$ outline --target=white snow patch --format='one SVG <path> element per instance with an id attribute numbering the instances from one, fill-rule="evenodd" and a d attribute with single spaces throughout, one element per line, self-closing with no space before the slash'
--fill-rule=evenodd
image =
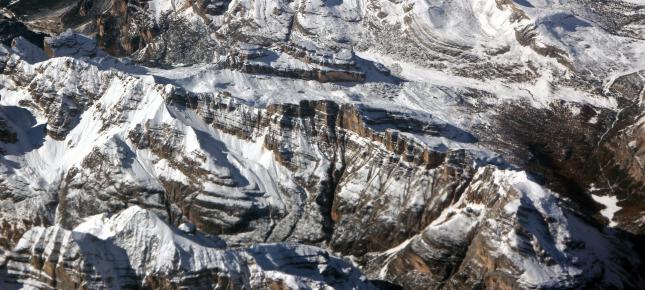
<path id="1" fill-rule="evenodd" d="M 601 210 L 601 214 L 605 217 L 610 221 L 609 226 L 615 226 L 618 224 L 613 220 L 614 214 L 623 208 L 617 205 L 619 199 L 615 196 L 605 195 L 604 196 L 596 195 L 592 194 L 591 197 L 597 202 L 603 205 L 605 208 Z"/>

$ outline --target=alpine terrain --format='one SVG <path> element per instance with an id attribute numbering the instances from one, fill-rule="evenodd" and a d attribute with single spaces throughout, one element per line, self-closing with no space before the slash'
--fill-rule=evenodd
<path id="1" fill-rule="evenodd" d="M 0 289 L 645 289 L 645 22 L 645 0 L 0 0 Z"/>

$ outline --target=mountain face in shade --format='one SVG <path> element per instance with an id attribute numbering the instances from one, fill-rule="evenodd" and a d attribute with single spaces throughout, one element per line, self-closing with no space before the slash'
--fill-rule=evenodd
<path id="1" fill-rule="evenodd" d="M 541 0 L 301 0 L 148 0 L 0 0 L 0 289 L 644 289 L 645 137 L 645 4 L 639 1 Z"/>

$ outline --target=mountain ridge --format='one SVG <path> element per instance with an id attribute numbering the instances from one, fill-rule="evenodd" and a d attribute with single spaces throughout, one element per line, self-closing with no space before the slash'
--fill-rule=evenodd
<path id="1" fill-rule="evenodd" d="M 639 55 L 642 5 L 618 1 L 604 7 L 582 1 L 462 1 L 344 1 L 337 2 L 228 1 L 59 1 L 61 10 L 37 10 L 42 4 L 17 1 L 3 10 L 10 20 L 49 34 L 40 44 L 10 34 L 11 46 L 0 47 L 0 201 L 0 249 L 1 281 L 17 287 L 52 288 L 105 287 L 110 289 L 196 287 L 201 284 L 211 288 L 323 288 L 338 283 L 352 287 L 377 287 L 380 279 L 407 289 L 428 288 L 456 289 L 490 287 L 513 289 L 594 288 L 638 289 L 643 286 L 638 243 L 643 231 L 639 132 L 644 82 Z M 25 248 L 38 234 L 55 241 L 75 234 L 85 218 L 115 214 L 97 223 L 106 228 L 125 212 L 143 213 L 164 224 L 164 230 L 144 226 L 144 221 L 129 225 L 145 236 L 124 236 L 125 259 L 137 258 L 138 250 L 156 251 L 150 235 L 170 231 L 178 239 L 186 235 L 173 227 L 192 228 L 228 245 L 235 254 L 259 243 L 275 243 L 265 249 L 269 255 L 295 242 L 324 248 L 294 245 L 330 259 L 317 265 L 345 263 L 325 251 L 352 261 L 359 268 L 333 278 L 294 273 L 271 280 L 229 276 L 226 266 L 195 268 L 192 274 L 139 272 L 138 268 L 156 265 L 149 259 L 123 268 L 88 270 L 57 263 L 25 262 L 44 255 L 38 247 Z M 74 275 L 72 287 L 67 278 L 29 274 L 46 268 Z M 183 262 L 200 263 L 199 257 L 179 254 Z M 89 259 L 100 250 L 87 250 L 79 256 Z M 233 264 L 242 267 L 261 262 L 248 260 Z M 292 258 L 308 262 L 306 254 L 294 253 Z M 270 277 L 266 269 L 259 267 L 256 275 Z"/>

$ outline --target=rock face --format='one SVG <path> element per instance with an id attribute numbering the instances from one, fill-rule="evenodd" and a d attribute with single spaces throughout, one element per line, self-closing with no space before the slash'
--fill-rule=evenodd
<path id="1" fill-rule="evenodd" d="M 32 31 L 20 21 L 11 18 L 4 15 L 0 15 L 0 43 L 6 46 L 10 46 L 13 40 L 18 37 L 22 37 L 33 43 L 42 47 L 42 43 L 45 36 L 43 33 L 37 33 Z"/>
<path id="2" fill-rule="evenodd" d="M 104 215 L 92 216 L 71 231 L 56 226 L 45 228 L 37 226 L 25 234 L 5 262 L 3 288 L 24 287 L 64 289 L 129 289 L 133 288 L 156 289 L 162 288 L 169 289 L 189 288 L 194 289 L 263 289 L 275 287 L 293 289 L 319 287 L 333 287 L 337 289 L 375 289 L 356 268 L 318 248 L 298 245 L 259 244 L 247 249 L 226 249 L 221 241 L 200 234 L 186 235 L 164 223 L 152 212 L 133 206 L 109 218 Z"/>
<path id="3" fill-rule="evenodd" d="M 553 195 L 520 172 L 498 170 L 491 167 L 479 168 L 473 178 L 474 182 L 465 189 L 458 201 L 445 211 L 419 234 L 404 242 L 396 248 L 372 258 L 378 260 L 374 273 L 409 288 L 427 285 L 451 289 L 476 288 L 515 288 L 520 287 L 539 288 L 587 288 L 603 289 L 615 287 L 620 288 L 638 288 L 640 282 L 633 283 L 619 277 L 637 277 L 637 273 L 628 268 L 602 273 L 595 259 L 587 258 L 601 256 L 608 245 L 621 242 L 593 229 L 568 209 L 557 208 L 557 200 Z M 624 281 L 619 284 L 590 283 L 585 277 L 607 275 L 616 277 L 609 280 Z M 579 279 L 568 279 L 574 276 Z"/>
<path id="4" fill-rule="evenodd" d="M 0 288 L 59 289 L 373 289 L 379 287 L 413 289 L 644 289 L 641 243 L 645 229 L 643 191 L 645 179 L 641 99 L 645 96 L 643 6 L 629 2 L 595 3 L 588 2 L 463 0 L 428 3 L 421 1 L 60 1 L 14 1 L 2 10 L 8 20 L 0 23 L 0 208 Z"/>

